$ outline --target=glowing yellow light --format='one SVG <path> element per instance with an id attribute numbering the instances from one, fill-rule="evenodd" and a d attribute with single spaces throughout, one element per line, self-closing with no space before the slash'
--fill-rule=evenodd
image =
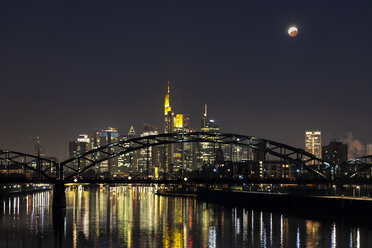
<path id="1" fill-rule="evenodd" d="M 183 126 L 183 114 L 177 114 L 175 118 L 174 116 L 174 127 L 178 128 L 182 128 Z"/>
<path id="2" fill-rule="evenodd" d="M 165 96 L 164 107 L 165 115 L 168 115 L 168 111 L 169 112 L 171 111 L 170 102 L 170 92 L 169 81 L 168 84 L 168 90 L 166 95 Z"/>
<path id="3" fill-rule="evenodd" d="M 158 166 L 154 166 L 155 174 L 155 179 L 158 180 L 159 178 L 159 167 Z"/>

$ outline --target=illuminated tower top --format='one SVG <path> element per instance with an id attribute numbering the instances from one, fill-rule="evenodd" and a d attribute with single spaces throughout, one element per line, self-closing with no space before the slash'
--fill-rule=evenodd
<path id="1" fill-rule="evenodd" d="M 170 91 L 169 80 L 168 82 L 168 90 L 166 95 L 165 96 L 164 109 L 165 113 L 163 113 L 167 116 L 169 114 L 167 113 L 171 111 L 170 100 Z"/>

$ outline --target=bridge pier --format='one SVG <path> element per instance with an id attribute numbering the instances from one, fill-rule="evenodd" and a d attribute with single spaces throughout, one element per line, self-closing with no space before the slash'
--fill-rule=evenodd
<path id="1" fill-rule="evenodd" d="M 66 202 L 65 187 L 64 182 L 61 180 L 57 180 L 57 181 L 54 186 L 53 197 L 53 207 L 54 209 L 58 209 L 65 208 L 66 206 Z"/>

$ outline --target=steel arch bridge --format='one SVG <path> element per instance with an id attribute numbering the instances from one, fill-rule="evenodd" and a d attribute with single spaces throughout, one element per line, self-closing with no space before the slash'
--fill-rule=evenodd
<path id="1" fill-rule="evenodd" d="M 343 173 L 343 177 L 347 179 L 353 179 L 359 176 L 359 177 L 363 176 L 372 178 L 372 155 L 367 155 L 349 160 L 336 165 L 337 168 L 337 166 L 341 169 Z"/>
<path id="2" fill-rule="evenodd" d="M 4 178 L 13 174 L 20 173 L 28 171 L 28 181 L 34 181 L 43 180 L 47 182 L 54 183 L 57 181 L 67 181 L 71 180 L 78 175 L 103 162 L 121 155 L 133 152 L 137 150 L 157 146 L 163 146 L 171 144 L 190 143 L 194 142 L 205 143 L 233 145 L 247 148 L 251 151 L 257 151 L 263 153 L 265 158 L 270 155 L 279 159 L 284 163 L 289 163 L 294 165 L 313 174 L 316 178 L 329 181 L 344 180 L 350 180 L 355 179 L 359 176 L 364 176 L 369 173 L 372 179 L 372 155 L 353 159 L 339 164 L 332 164 L 305 151 L 285 144 L 265 139 L 249 136 L 227 133 L 193 132 L 187 133 L 172 133 L 133 138 L 110 144 L 89 151 L 59 163 L 55 161 L 37 156 L 8 150 L 0 150 L 0 177 Z M 340 167 L 341 172 L 336 179 L 332 171 Z"/>
<path id="3" fill-rule="evenodd" d="M 36 180 L 38 181 L 43 180 L 48 182 L 52 182 L 56 180 L 58 176 L 59 172 L 59 164 L 55 161 L 45 158 L 38 156 L 28 154 L 14 151 L 6 150 L 0 150 L 0 166 L 1 174 L 10 177 L 13 175 L 18 175 L 22 174 L 30 180 Z"/>
<path id="4" fill-rule="evenodd" d="M 60 164 L 60 168 L 65 172 L 68 170 L 73 171 L 69 175 L 63 174 L 64 179 L 69 180 L 98 164 L 115 157 L 141 149 L 145 149 L 149 147 L 158 146 L 181 143 L 190 143 L 194 142 L 232 145 L 244 147 L 261 152 L 266 155 L 271 155 L 281 160 L 286 163 L 291 163 L 311 173 L 320 178 L 329 180 L 329 172 L 333 165 L 303 150 L 288 145 L 265 139 L 255 137 L 236 134 L 226 133 L 196 132 L 190 132 L 186 133 L 173 133 L 154 135 L 134 138 L 106 145 L 79 155 L 65 161 Z M 89 163 L 82 167 L 75 165 L 81 165 L 81 161 L 88 161 Z"/>

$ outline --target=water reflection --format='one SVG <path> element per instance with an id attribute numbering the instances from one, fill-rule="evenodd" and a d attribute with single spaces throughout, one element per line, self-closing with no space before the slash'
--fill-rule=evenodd
<path id="1" fill-rule="evenodd" d="M 51 206 L 52 192 L 37 193 L 24 196 L 9 197 L 2 199 L 0 215 L 0 247 L 82 247 L 248 247 L 366 247 L 372 240 L 371 229 L 361 226 L 348 226 L 342 223 L 322 222 L 302 219 L 296 217 L 238 208 L 234 208 L 204 203 L 188 198 L 169 197 L 157 196 L 150 187 L 116 187 L 86 190 L 79 188 L 66 192 L 67 202 L 67 207 L 60 226 L 53 224 L 53 216 Z"/>

